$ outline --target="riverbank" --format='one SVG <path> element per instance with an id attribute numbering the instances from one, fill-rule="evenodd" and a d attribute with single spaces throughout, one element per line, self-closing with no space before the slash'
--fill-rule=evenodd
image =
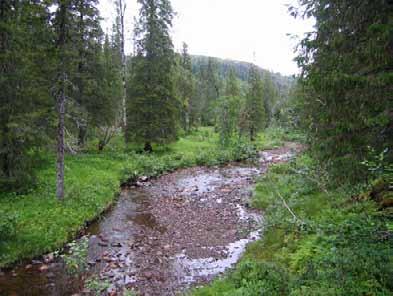
<path id="1" fill-rule="evenodd" d="M 370 198 L 375 188 L 366 185 L 333 187 L 328 187 L 327 177 L 314 163 L 308 155 L 302 155 L 292 162 L 273 166 L 266 175 L 261 178 L 257 184 L 252 203 L 253 207 L 265 210 L 265 229 L 262 239 L 249 246 L 244 257 L 233 272 L 203 288 L 194 290 L 192 294 L 196 296 L 219 295 L 303 295 L 393 295 L 393 222 L 392 211 L 382 207 Z"/>
<path id="2" fill-rule="evenodd" d="M 37 187 L 25 195 L 6 194 L 0 193 L 0 212 L 1 216 L 0 231 L 0 267 L 4 267 L 25 259 L 30 259 L 58 249 L 77 235 L 89 221 L 95 220 L 103 212 L 114 203 L 119 192 L 121 183 L 139 176 L 157 176 L 174 169 L 199 165 L 215 165 L 250 157 L 256 150 L 245 145 L 222 150 L 217 144 L 217 136 L 210 128 L 203 128 L 167 147 L 158 149 L 151 155 L 138 154 L 131 150 L 127 151 L 119 139 L 115 139 L 114 144 L 101 154 L 90 151 L 76 155 L 68 155 L 66 159 L 66 195 L 64 203 L 59 203 L 55 197 L 55 178 L 54 159 L 52 155 L 47 156 L 46 165 L 39 169 Z M 259 149 L 278 146 L 285 140 L 285 134 L 276 130 L 270 130 L 258 137 L 255 149 Z"/>

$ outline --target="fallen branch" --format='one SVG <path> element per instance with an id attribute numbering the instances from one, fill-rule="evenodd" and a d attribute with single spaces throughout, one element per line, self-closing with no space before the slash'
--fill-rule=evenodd
<path id="1" fill-rule="evenodd" d="M 300 219 L 299 219 L 291 209 L 286 202 L 284 198 L 277 189 L 276 192 L 278 196 L 279 196 L 283 203 L 285 207 L 291 214 L 296 221 L 301 221 L 299 222 L 305 223 Z"/>

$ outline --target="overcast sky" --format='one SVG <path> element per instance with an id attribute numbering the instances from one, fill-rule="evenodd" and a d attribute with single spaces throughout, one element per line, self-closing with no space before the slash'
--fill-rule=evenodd
<path id="1" fill-rule="evenodd" d="M 313 21 L 307 20 L 295 19 L 288 14 L 286 4 L 294 4 L 297 0 L 171 0 L 172 5 L 177 14 L 174 21 L 174 25 L 172 33 L 175 49 L 180 51 L 182 42 L 188 43 L 190 53 L 244 61 L 253 62 L 265 69 L 284 74 L 294 74 L 299 72 L 293 58 L 295 57 L 294 50 L 297 41 L 286 34 L 301 36 L 312 29 Z M 134 17 L 138 11 L 136 0 L 125 0 L 127 4 L 127 35 L 126 50 L 129 54 L 132 49 L 131 37 Z M 101 14 L 104 18 L 104 27 L 110 27 L 115 13 L 112 0 L 101 0 L 100 8 Z"/>

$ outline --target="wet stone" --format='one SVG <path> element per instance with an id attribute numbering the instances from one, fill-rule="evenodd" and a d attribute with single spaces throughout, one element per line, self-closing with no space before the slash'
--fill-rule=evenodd
<path id="1" fill-rule="evenodd" d="M 88 251 L 91 268 L 89 275 L 96 276 L 102 280 L 109 281 L 113 295 L 121 295 L 125 287 L 132 287 L 138 295 L 161 296 L 175 295 L 190 288 L 202 285 L 225 272 L 239 260 L 245 249 L 247 244 L 259 238 L 260 234 L 261 213 L 251 210 L 247 207 L 256 177 L 265 172 L 270 163 L 288 160 L 293 154 L 288 147 L 261 152 L 260 168 L 238 163 L 213 168 L 197 167 L 179 170 L 150 181 L 143 177 L 138 180 L 139 187 L 125 189 L 114 207 L 104 218 L 89 226 L 85 232 L 90 234 Z M 67 289 L 58 295 L 72 295 L 78 292 L 60 278 L 65 273 L 61 266 L 59 274 L 51 268 L 47 273 L 35 273 L 37 277 L 36 282 L 40 282 L 42 277 L 49 276 L 56 288 L 46 293 L 41 292 L 45 283 L 35 295 L 49 296 L 60 287 Z M 83 283 L 77 282 L 77 287 L 82 287 Z M 39 261 L 31 264 L 42 264 Z M 22 266 L 22 272 L 27 272 Z M 52 271 L 56 276 L 52 277 Z M 55 262 L 60 259 L 54 258 Z"/>

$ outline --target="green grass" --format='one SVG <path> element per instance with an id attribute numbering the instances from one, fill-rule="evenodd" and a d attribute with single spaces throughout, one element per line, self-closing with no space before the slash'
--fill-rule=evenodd
<path id="1" fill-rule="evenodd" d="M 121 137 L 116 137 L 103 153 L 96 153 L 96 143 L 88 143 L 89 150 L 84 153 L 73 156 L 69 154 L 66 158 L 65 179 L 66 194 L 64 203 L 58 202 L 55 197 L 55 160 L 54 155 L 48 155 L 44 166 L 39 169 L 37 186 L 29 192 L 23 195 L 0 193 L 0 268 L 24 259 L 32 258 L 57 249 L 76 236 L 86 223 L 96 218 L 115 201 L 121 183 L 142 175 L 156 176 L 177 168 L 198 165 L 217 165 L 233 160 L 248 158 L 254 151 L 242 146 L 229 149 L 223 149 L 216 145 L 218 137 L 211 128 L 203 128 L 165 147 L 155 147 L 155 153 L 148 155 L 135 153 L 130 147 L 126 148 Z M 269 145 L 269 137 L 261 137 L 257 143 L 260 147 Z"/>
<path id="2" fill-rule="evenodd" d="M 360 193 L 365 187 L 354 188 L 352 187 L 328 188 L 324 181 L 325 175 L 316 168 L 308 156 L 302 156 L 292 163 L 276 165 L 270 169 L 267 175 L 260 179 L 256 188 L 253 199 L 253 207 L 264 209 L 266 216 L 265 231 L 262 239 L 250 245 L 241 261 L 231 273 L 215 281 L 211 285 L 192 291 L 193 295 L 203 296 L 214 295 L 373 295 L 393 295 L 393 259 L 392 216 L 387 212 L 378 210 L 376 204 L 371 201 L 354 201 L 351 197 Z M 296 219 L 284 205 L 282 197 L 295 215 Z"/>

